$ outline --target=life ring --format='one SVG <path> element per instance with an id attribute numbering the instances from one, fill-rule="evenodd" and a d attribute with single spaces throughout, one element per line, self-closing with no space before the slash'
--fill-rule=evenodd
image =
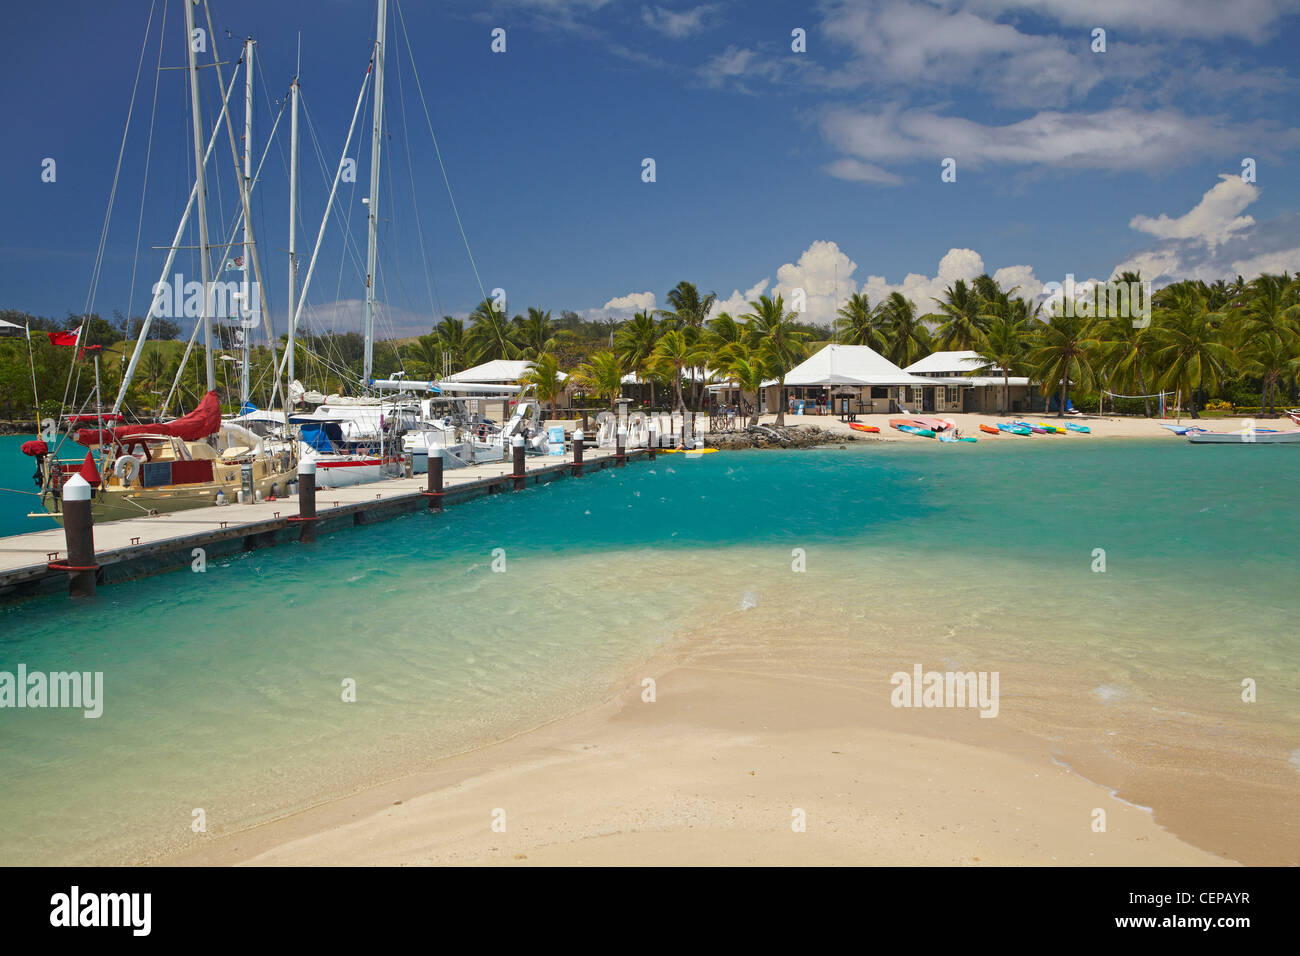
<path id="1" fill-rule="evenodd" d="M 140 469 L 140 460 L 131 455 L 121 455 L 114 463 L 113 472 L 124 486 L 130 486 L 136 478 Z"/>

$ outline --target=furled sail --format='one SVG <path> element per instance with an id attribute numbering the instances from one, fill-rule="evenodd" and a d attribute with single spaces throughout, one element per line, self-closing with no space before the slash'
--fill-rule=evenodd
<path id="1" fill-rule="evenodd" d="M 204 397 L 195 410 L 170 422 L 146 425 L 123 426 L 112 429 L 82 429 L 77 432 L 76 439 L 77 443 L 90 447 L 122 440 L 138 435 L 156 435 L 173 436 L 186 441 L 196 441 L 217 433 L 221 425 L 221 410 L 217 393 L 211 390 Z"/>

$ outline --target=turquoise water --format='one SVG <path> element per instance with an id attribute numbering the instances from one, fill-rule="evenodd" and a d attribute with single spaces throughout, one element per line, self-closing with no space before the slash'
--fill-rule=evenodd
<path id="1" fill-rule="evenodd" d="M 1256 718 L 1259 738 L 1283 756 L 1300 749 L 1300 687 L 1296 679 L 1294 481 L 1298 453 L 1289 447 L 1200 447 L 1180 442 L 1070 440 L 969 447 L 880 445 L 800 452 L 721 453 L 687 461 L 678 456 L 455 506 L 442 515 L 420 514 L 210 563 L 205 573 L 178 572 L 104 589 L 92 604 L 49 598 L 0 609 L 0 669 L 103 671 L 105 714 L 95 721 L 68 710 L 0 710 L 0 863 L 136 860 L 192 843 L 191 810 L 204 808 L 210 833 L 227 832 L 422 766 L 441 756 L 513 733 L 598 700 L 662 645 L 756 605 L 792 628 L 838 630 L 880 653 L 941 653 L 957 661 L 996 659 L 1079 680 L 1082 695 L 1100 686 L 1103 699 L 1163 704 L 1172 687 L 1203 689 L 1248 673 L 1269 687 L 1271 705 Z M 804 549 L 808 572 L 791 579 L 793 549 Z M 340 700 L 345 679 L 356 681 L 357 703 Z M 1105 550 L 1106 573 L 1094 572 L 1096 548 Z"/>
<path id="2" fill-rule="evenodd" d="M 22 455 L 19 450 L 22 443 L 36 436 L 0 436 L 0 536 L 19 534 L 37 530 L 45 530 L 53 525 L 52 521 L 45 522 L 27 518 L 28 511 L 42 511 L 39 498 L 19 492 L 37 492 L 33 477 L 35 466 L 34 459 Z"/>

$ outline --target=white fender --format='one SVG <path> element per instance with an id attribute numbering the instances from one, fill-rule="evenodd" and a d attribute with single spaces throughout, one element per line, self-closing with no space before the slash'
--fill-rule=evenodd
<path id="1" fill-rule="evenodd" d="M 141 464 L 139 459 L 132 455 L 122 455 L 113 463 L 113 474 L 126 486 L 132 485 L 139 473 Z"/>

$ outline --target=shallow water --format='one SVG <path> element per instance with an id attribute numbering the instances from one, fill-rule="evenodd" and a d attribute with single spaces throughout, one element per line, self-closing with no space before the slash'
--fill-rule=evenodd
<path id="1" fill-rule="evenodd" d="M 885 669 L 1002 669 L 1002 716 L 1057 742 L 1061 759 L 1102 782 L 1145 796 L 1157 771 L 1240 761 L 1239 775 L 1275 793 L 1300 784 L 1300 683 L 1295 674 L 1293 448 L 1196 447 L 1181 441 L 1098 441 L 1074 436 L 978 447 L 881 444 L 806 452 L 722 453 L 688 461 L 678 456 L 455 506 L 442 515 L 421 514 L 212 562 L 205 573 L 178 572 L 107 588 L 87 606 L 51 598 L 0 609 L 0 669 L 104 671 L 105 713 L 92 721 L 71 710 L 0 710 L 0 862 L 136 861 L 189 844 L 192 810 L 205 809 L 209 833 L 227 832 L 413 769 L 593 703 L 663 645 L 724 627 L 848 638 Z M 1240 682 L 1248 676 L 1261 688 L 1257 704 L 1242 704 Z M 340 700 L 346 679 L 356 681 L 356 704 Z"/>

